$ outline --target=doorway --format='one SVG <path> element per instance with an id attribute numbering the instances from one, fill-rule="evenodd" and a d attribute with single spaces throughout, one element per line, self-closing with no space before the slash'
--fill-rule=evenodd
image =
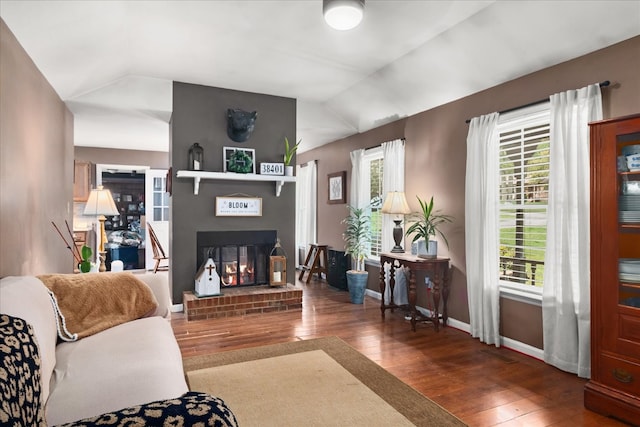
<path id="1" fill-rule="evenodd" d="M 169 198 L 166 192 L 166 170 L 151 169 L 147 166 L 133 165 L 98 164 L 96 168 L 96 185 L 102 185 L 110 190 L 112 194 L 120 215 L 106 218 L 105 225 L 108 238 L 107 251 L 107 269 L 110 269 L 110 261 L 117 259 L 123 261 L 124 269 L 129 270 L 143 269 L 152 270 L 155 263 L 147 225 L 150 220 L 162 246 L 168 255 L 168 244 Z"/>
<path id="2" fill-rule="evenodd" d="M 170 258 L 169 247 L 169 223 L 170 219 L 169 198 L 169 194 L 166 186 L 167 170 L 157 169 L 148 169 L 146 174 L 145 183 L 145 197 L 147 201 L 146 222 L 150 223 L 167 257 Z M 147 270 L 153 269 L 155 262 L 151 245 L 148 227 L 145 227 L 146 231 L 146 241 L 150 243 L 147 248 L 145 257 Z"/>
<path id="3" fill-rule="evenodd" d="M 138 166 L 104 165 L 96 165 L 96 184 L 102 186 L 110 191 L 117 208 L 119 215 L 107 216 L 104 224 L 107 237 L 105 244 L 106 258 L 106 267 L 108 271 L 112 270 L 111 263 L 117 260 L 122 262 L 124 270 L 134 270 L 145 269 L 145 235 L 143 226 L 146 212 L 145 193 L 145 177 L 146 167 Z"/>

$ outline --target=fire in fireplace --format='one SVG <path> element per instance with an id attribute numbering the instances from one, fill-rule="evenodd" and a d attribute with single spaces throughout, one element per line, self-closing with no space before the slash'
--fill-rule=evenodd
<path id="1" fill-rule="evenodd" d="M 239 231 L 203 231 L 197 232 L 197 262 L 196 271 L 209 257 L 213 260 L 220 278 L 220 282 L 222 287 L 237 286 L 251 286 L 269 284 L 269 255 L 275 244 L 277 235 L 276 230 L 241 230 Z"/>

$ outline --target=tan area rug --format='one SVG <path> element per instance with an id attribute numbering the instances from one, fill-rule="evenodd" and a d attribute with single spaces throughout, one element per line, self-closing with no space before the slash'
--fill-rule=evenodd
<path id="1" fill-rule="evenodd" d="M 206 392 L 223 398 L 236 416 L 241 426 L 426 426 L 464 426 L 465 424 L 441 407 L 404 383 L 335 336 L 245 349 L 185 359 L 184 364 L 187 379 L 191 390 Z"/>

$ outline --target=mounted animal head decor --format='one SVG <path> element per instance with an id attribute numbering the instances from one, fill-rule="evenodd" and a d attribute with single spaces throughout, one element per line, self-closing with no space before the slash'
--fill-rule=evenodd
<path id="1" fill-rule="evenodd" d="M 244 142 L 249 139 L 255 127 L 255 123 L 257 118 L 257 112 L 247 112 L 240 109 L 227 109 L 227 132 L 229 137 L 236 142 Z"/>

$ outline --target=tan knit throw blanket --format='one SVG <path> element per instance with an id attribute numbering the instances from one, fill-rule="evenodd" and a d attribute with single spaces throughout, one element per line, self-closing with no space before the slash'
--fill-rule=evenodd
<path id="1" fill-rule="evenodd" d="M 120 324 L 149 315 L 154 312 L 157 307 L 158 303 L 149 286 L 130 273 L 88 273 L 84 274 L 60 274 L 42 275 L 38 277 L 50 291 L 58 319 L 58 331 L 60 338 L 66 341 L 74 341 L 91 335 Z"/>

